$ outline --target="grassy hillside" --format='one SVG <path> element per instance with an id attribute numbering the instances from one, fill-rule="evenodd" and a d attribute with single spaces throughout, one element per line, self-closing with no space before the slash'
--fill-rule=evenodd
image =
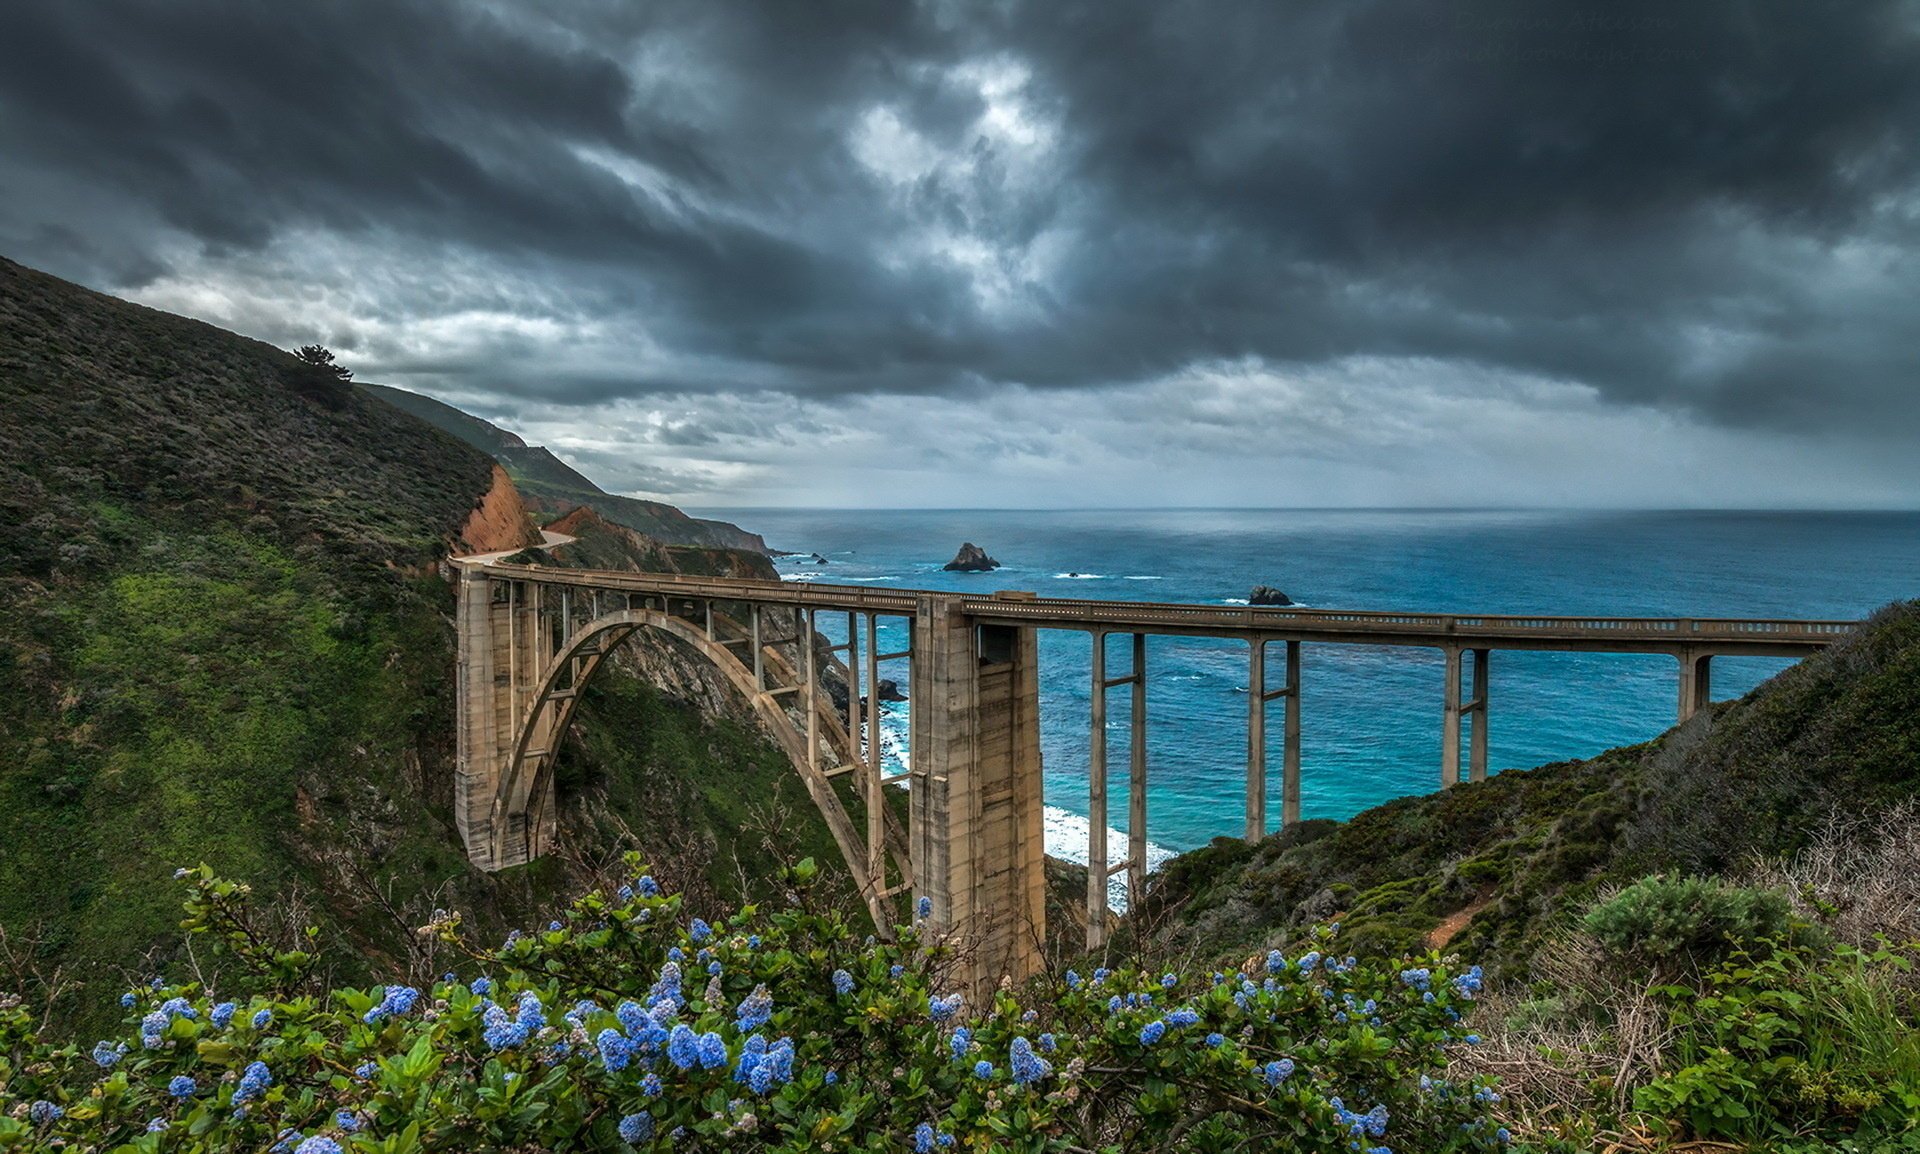
<path id="1" fill-rule="evenodd" d="M 436 569 L 448 550 L 531 540 L 524 513 L 487 454 L 362 392 L 305 375 L 288 353 L 194 321 L 144 309 L 0 260 L 0 593 L 0 928 L 42 967 L 110 987 L 148 967 L 148 951 L 175 948 L 178 905 L 167 878 L 174 866 L 203 860 L 269 894 L 297 894 L 356 948 L 334 961 L 348 972 L 383 972 L 406 962 L 411 930 L 435 904 L 461 907 L 480 928 L 517 924 L 547 908 L 623 844 L 689 861 L 684 846 L 725 842 L 713 823 L 736 816 L 712 796 L 737 770 L 743 788 L 767 796 L 768 747 L 753 734 L 704 721 L 696 708 L 627 684 L 587 704 L 584 744 L 568 754 L 578 791 L 562 791 L 571 857 L 496 876 L 469 871 L 449 815 L 453 753 L 451 591 Z M 698 866 L 722 899 L 739 896 L 742 880 L 725 852 Z M 660 807 L 684 773 L 708 801 Z M 796 816 L 804 845 L 819 825 L 809 808 Z"/>
<path id="2" fill-rule="evenodd" d="M 360 387 L 483 450 L 504 465 L 530 505 L 545 514 L 559 517 L 580 506 L 592 506 L 611 521 L 670 545 L 728 548 L 766 553 L 765 542 L 758 536 L 727 522 L 690 517 L 670 504 L 604 493 L 596 484 L 540 446 L 528 446 L 519 436 L 429 397 L 388 386 L 362 385 Z"/>
<path id="3" fill-rule="evenodd" d="M 1571 911 L 1604 889 L 1655 871 L 1716 872 L 1798 849 L 1834 811 L 1869 813 L 1920 793 L 1920 601 L 1884 609 L 1861 634 L 1780 674 L 1739 701 L 1722 704 L 1651 743 L 1387 803 L 1342 822 L 1312 821 L 1255 845 L 1224 839 L 1172 861 L 1159 875 L 1143 917 L 1150 946 L 1221 954 L 1255 951 L 1319 920 L 1339 919 L 1343 937 L 1352 949 L 1413 949 L 1442 937 L 1498 971 L 1523 973 L 1535 949 Z"/>

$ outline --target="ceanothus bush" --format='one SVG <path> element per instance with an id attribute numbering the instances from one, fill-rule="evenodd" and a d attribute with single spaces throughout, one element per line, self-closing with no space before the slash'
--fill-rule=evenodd
<path id="1" fill-rule="evenodd" d="M 1479 978 L 1437 959 L 1258 958 L 1244 973 L 1164 974 L 1105 968 L 975 992 L 951 988 L 957 948 L 926 927 L 927 910 L 884 942 L 809 904 L 810 861 L 787 871 L 793 906 L 710 922 L 690 917 L 630 860 L 630 883 L 582 897 L 545 930 L 516 934 L 496 950 L 469 945 L 452 915 L 429 928 L 468 957 L 467 980 L 450 973 L 429 987 L 315 990 L 310 953 L 273 952 L 237 929 L 247 887 L 186 869 L 188 930 L 213 935 L 236 957 L 235 975 L 218 992 L 187 983 L 131 991 L 118 1037 L 63 1041 L 35 1037 L 32 1014 L 15 1002 L 0 1012 L 0 1148 L 202 1152 L 278 1150 L 291 1154 L 392 1154 L 513 1148 L 558 1150 L 1019 1151 L 1282 1149 L 1329 1154 L 1497 1150 L 1507 1138 L 1485 1111 L 1497 1095 L 1447 1078 L 1449 1049 L 1469 1043 L 1463 1020 Z"/>

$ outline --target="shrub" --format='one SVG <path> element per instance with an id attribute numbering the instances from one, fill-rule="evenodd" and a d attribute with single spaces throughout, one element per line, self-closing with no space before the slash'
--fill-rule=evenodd
<path id="1" fill-rule="evenodd" d="M 859 937 L 837 914 L 809 908 L 810 862 L 791 869 L 792 905 L 707 925 L 642 875 L 613 894 L 589 893 L 541 932 L 514 935 L 498 949 L 467 948 L 454 915 L 427 928 L 470 957 L 473 976 L 447 975 L 424 992 L 401 986 L 313 993 L 305 953 L 279 953 L 250 939 L 239 921 L 245 888 L 191 869 L 188 927 L 230 951 L 250 976 L 218 994 L 190 982 L 128 991 L 121 1034 L 89 1045 L 37 1039 L 23 1007 L 0 1010 L 0 1147 L 289 1152 L 539 1149 L 1017 1150 L 1021 1151 L 1282 1149 L 1327 1152 L 1397 1147 L 1428 1152 L 1492 1149 L 1507 1139 L 1487 1116 L 1491 1087 L 1446 1078 L 1449 1050 L 1474 1040 L 1461 1020 L 1480 980 L 1430 960 L 1417 967 L 1274 954 L 1252 974 L 1162 975 L 1119 970 L 1001 990 L 976 1004 L 944 988 L 954 946 L 914 927 L 900 927 L 894 943 Z"/>
<path id="2" fill-rule="evenodd" d="M 1635 1093 L 1635 1105 L 1698 1136 L 1746 1141 L 1841 1131 L 1881 1140 L 1914 1133 L 1920 1118 L 1920 1039 L 1901 1000 L 1899 977 L 1910 967 L 1910 956 L 1883 948 L 1868 953 L 1844 946 L 1828 953 L 1782 943 L 1764 958 L 1740 953 L 1701 975 L 1700 981 L 1656 989 L 1675 1029 L 1668 1070 Z"/>
<path id="3" fill-rule="evenodd" d="M 1765 942 L 1785 937 L 1814 935 L 1813 928 L 1794 919 L 1788 897 L 1775 891 L 1734 886 L 1716 879 L 1695 877 L 1674 878 L 1656 875 L 1638 880 L 1591 908 L 1581 923 L 1614 958 L 1657 974 L 1668 976 L 1710 965 L 1736 949 L 1763 950 Z"/>

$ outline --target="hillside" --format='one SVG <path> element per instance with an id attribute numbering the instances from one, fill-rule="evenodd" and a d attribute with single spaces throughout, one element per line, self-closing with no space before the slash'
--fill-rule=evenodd
<path id="1" fill-rule="evenodd" d="M 505 467 L 531 507 L 547 515 L 563 515 L 580 506 L 591 505 L 604 517 L 635 531 L 671 545 L 740 549 L 766 554 L 765 540 L 728 522 L 694 518 L 669 504 L 609 494 L 541 446 L 528 446 L 519 436 L 427 396 L 388 386 L 364 384 L 359 387 L 488 453 Z"/>
<path id="2" fill-rule="evenodd" d="M 1833 812 L 1872 813 L 1920 793 L 1920 601 L 1889 606 L 1856 636 L 1779 674 L 1741 700 L 1720 704 L 1650 743 L 1396 801 L 1364 811 L 1347 822 L 1311 821 L 1255 845 L 1226 839 L 1171 861 L 1157 876 L 1144 915 L 1149 948 L 1232 956 L 1265 948 L 1316 921 L 1338 919 L 1347 949 L 1412 949 L 1441 937 L 1491 968 L 1521 975 L 1541 941 L 1572 909 L 1602 890 L 1654 871 L 1714 873 L 1798 849 Z"/>
<path id="3" fill-rule="evenodd" d="M 771 866 L 764 844 L 737 837 L 727 796 L 784 797 L 791 770 L 757 731 L 705 717 L 687 700 L 613 676 L 599 686 L 569 751 L 563 800 L 568 856 L 495 877 L 470 871 L 450 822 L 453 663 L 452 594 L 438 567 L 447 552 L 515 548 L 538 540 L 514 484 L 484 452 L 363 392 L 307 376 L 287 353 L 199 322 L 148 310 L 0 260 L 0 622 L 0 928 L 46 971 L 112 987 L 177 944 L 178 903 L 166 879 L 176 866 L 201 861 L 298 903 L 354 947 L 331 961 L 348 974 L 407 968 L 412 931 L 435 906 L 459 906 L 479 928 L 525 922 L 628 846 L 660 858 L 684 889 L 724 903 Z M 664 550 L 689 570 L 742 563 L 725 549 Z M 828 844 L 810 808 L 800 810 L 783 850 Z"/>

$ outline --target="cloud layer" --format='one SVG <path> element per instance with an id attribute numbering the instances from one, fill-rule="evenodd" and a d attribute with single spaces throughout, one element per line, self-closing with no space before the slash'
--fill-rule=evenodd
<path id="1" fill-rule="evenodd" d="M 978 4 L 457 3 L 452 0 L 339 0 L 296 6 L 198 0 L 74 0 L 0 7 L 0 252 L 287 345 L 319 339 L 370 378 L 432 391 L 548 442 L 612 484 L 712 502 L 992 503 L 1400 503 L 1911 504 L 1920 487 L 1920 99 L 1920 9 L 1911 3 L 1443 4 L 1437 0 L 1297 5 L 1093 1 Z M 1428 500 L 1464 476 L 1474 491 Z"/>

